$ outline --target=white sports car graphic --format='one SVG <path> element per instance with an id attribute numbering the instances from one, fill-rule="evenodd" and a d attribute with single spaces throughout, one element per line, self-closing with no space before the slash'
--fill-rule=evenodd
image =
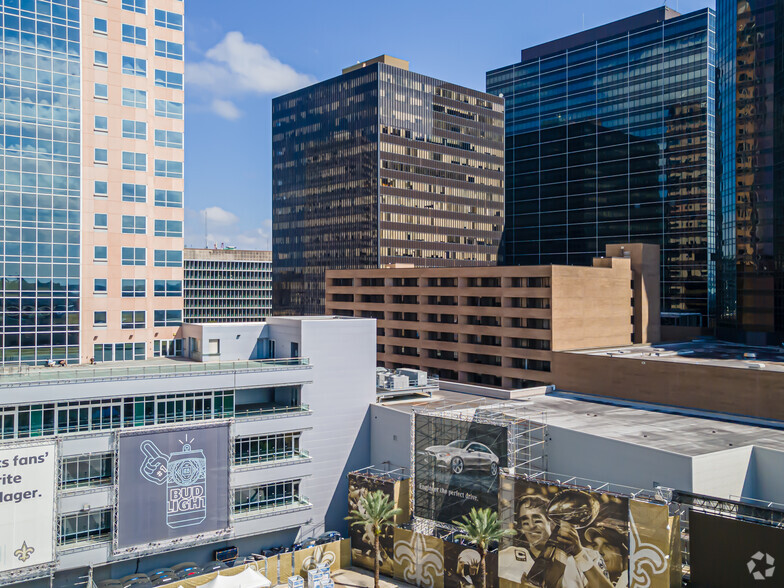
<path id="1" fill-rule="evenodd" d="M 435 458 L 438 466 L 449 468 L 453 474 L 461 474 L 468 469 L 486 470 L 493 476 L 497 476 L 498 470 L 499 458 L 484 444 L 468 440 L 455 440 L 446 445 L 431 446 L 425 449 L 428 454 Z"/>

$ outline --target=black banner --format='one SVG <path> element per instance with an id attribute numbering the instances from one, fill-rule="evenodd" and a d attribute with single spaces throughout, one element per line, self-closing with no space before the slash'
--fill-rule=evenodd
<path id="1" fill-rule="evenodd" d="M 784 529 L 706 514 L 691 510 L 689 514 L 691 585 L 697 588 L 770 588 L 784 586 Z"/>
<path id="2" fill-rule="evenodd" d="M 451 523 L 468 513 L 472 507 L 497 509 L 499 469 L 508 466 L 507 427 L 434 416 L 415 414 L 415 465 L 414 514 L 422 518 Z"/>

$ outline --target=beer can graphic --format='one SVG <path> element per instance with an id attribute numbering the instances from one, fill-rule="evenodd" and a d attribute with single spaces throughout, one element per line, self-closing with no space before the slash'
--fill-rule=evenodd
<path id="1" fill-rule="evenodd" d="M 166 524 L 172 528 L 177 528 L 200 524 L 206 519 L 206 459 L 201 449 L 195 450 L 188 444 L 184 444 L 182 451 L 170 454 L 168 462 L 167 489 L 167 505 Z"/>

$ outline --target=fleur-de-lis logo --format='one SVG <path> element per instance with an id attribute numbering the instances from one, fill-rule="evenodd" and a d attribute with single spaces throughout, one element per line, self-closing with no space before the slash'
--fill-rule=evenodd
<path id="1" fill-rule="evenodd" d="M 14 551 L 14 556 L 18 558 L 22 562 L 27 561 L 35 551 L 35 548 L 27 546 L 26 541 L 24 541 L 21 547 Z"/>
<path id="2" fill-rule="evenodd" d="M 306 572 L 312 569 L 316 569 L 319 564 L 326 564 L 331 568 L 335 560 L 335 554 L 330 551 L 325 551 L 321 545 L 314 547 L 313 554 L 305 558 L 302 565 L 302 569 Z"/>
<path id="3" fill-rule="evenodd" d="M 655 545 L 648 543 L 643 543 L 640 537 L 638 528 L 630 511 L 629 515 L 631 531 L 630 538 L 630 580 L 629 585 L 641 588 L 650 588 L 653 578 L 667 571 L 667 561 L 664 553 Z"/>
<path id="4" fill-rule="evenodd" d="M 396 560 L 403 566 L 403 575 L 405 581 L 424 587 L 435 587 L 436 581 L 443 573 L 443 557 L 438 550 L 428 547 L 424 536 L 418 533 L 413 533 L 409 543 L 399 542 L 395 546 L 394 551 Z"/>

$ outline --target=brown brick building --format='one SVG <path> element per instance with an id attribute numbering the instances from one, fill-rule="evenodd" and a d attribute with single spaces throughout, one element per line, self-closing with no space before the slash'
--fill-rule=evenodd
<path id="1" fill-rule="evenodd" d="M 326 310 L 330 314 L 376 318 L 378 322 L 378 363 L 388 368 L 416 367 L 450 380 L 515 389 L 555 382 L 552 359 L 554 351 L 625 344 L 658 339 L 658 246 L 633 244 L 607 247 L 616 257 L 596 258 L 591 266 L 527 266 L 438 268 L 390 267 L 378 269 L 334 270 L 326 273 Z"/>

